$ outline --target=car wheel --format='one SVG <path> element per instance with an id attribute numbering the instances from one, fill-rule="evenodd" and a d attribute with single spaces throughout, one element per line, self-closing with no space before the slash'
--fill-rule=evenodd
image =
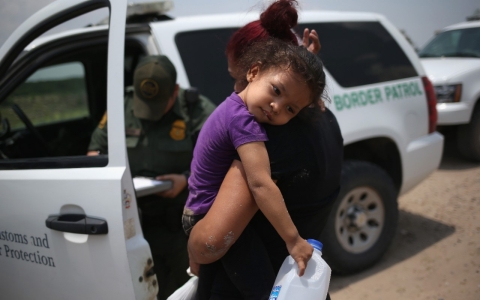
<path id="1" fill-rule="evenodd" d="M 480 105 L 478 105 L 472 115 L 470 123 L 465 125 L 459 125 L 457 133 L 457 146 L 460 154 L 466 158 L 471 160 L 480 161 Z"/>
<path id="2" fill-rule="evenodd" d="M 361 161 L 346 161 L 342 169 L 341 189 L 338 198 L 334 204 L 321 238 L 324 244 L 323 255 L 334 272 L 342 274 L 352 273 L 365 269 L 378 261 L 385 252 L 390 244 L 395 233 L 398 219 L 397 191 L 388 174 L 380 168 L 373 164 Z"/>

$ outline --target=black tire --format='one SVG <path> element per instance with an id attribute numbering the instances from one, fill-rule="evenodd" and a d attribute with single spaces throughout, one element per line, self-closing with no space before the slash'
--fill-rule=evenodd
<path id="1" fill-rule="evenodd" d="M 321 238 L 324 244 L 323 255 L 334 272 L 338 274 L 348 274 L 363 270 L 378 261 L 386 251 L 395 234 L 398 220 L 397 190 L 388 174 L 376 165 L 361 161 L 346 161 L 343 166 L 342 173 L 341 189 L 338 197 L 334 204 Z"/>
<path id="2" fill-rule="evenodd" d="M 480 105 L 477 105 L 472 115 L 471 120 L 469 124 L 463 125 L 458 126 L 457 137 L 457 147 L 461 155 L 469 160 L 480 161 Z"/>

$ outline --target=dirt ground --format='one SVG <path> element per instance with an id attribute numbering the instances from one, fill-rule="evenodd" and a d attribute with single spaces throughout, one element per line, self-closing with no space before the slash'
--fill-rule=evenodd
<path id="1" fill-rule="evenodd" d="M 461 158 L 455 148 L 454 136 L 446 135 L 446 143 L 440 168 L 418 186 L 399 198 L 399 221 L 396 235 L 391 246 L 380 262 L 371 268 L 360 273 L 348 276 L 332 276 L 330 288 L 332 300 L 373 299 L 388 299 L 480 300 L 480 163 L 473 163 Z"/>

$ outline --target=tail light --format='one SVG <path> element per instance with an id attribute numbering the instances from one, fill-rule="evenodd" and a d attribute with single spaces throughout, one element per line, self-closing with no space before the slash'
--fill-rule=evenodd
<path id="1" fill-rule="evenodd" d="M 422 80 L 424 87 L 425 92 L 427 99 L 428 110 L 429 116 L 429 133 L 433 133 L 436 129 L 437 122 L 438 116 L 436 107 L 437 101 L 433 85 L 432 84 L 428 78 L 424 76 L 423 78 L 422 76 Z"/>

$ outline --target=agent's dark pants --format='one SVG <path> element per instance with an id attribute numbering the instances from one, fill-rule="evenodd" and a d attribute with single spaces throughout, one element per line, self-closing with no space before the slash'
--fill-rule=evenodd
<path id="1" fill-rule="evenodd" d="M 159 290 L 157 297 L 158 300 L 164 300 L 185 283 L 190 278 L 186 271 L 189 266 L 189 262 L 187 248 L 187 238 L 182 230 L 181 217 L 186 196 L 186 191 L 185 194 L 180 194 L 177 199 L 161 198 L 156 196 L 140 198 L 140 202 L 142 221 L 142 230 L 145 238 L 149 243 L 154 264 L 154 268 L 157 279 Z"/>
<path id="2" fill-rule="evenodd" d="M 156 225 L 148 224 L 151 226 L 144 226 L 143 233 L 145 238 L 149 243 L 154 263 L 154 268 L 157 279 L 159 290 L 157 297 L 158 300 L 166 300 L 176 289 L 180 287 L 190 278 L 186 271 L 189 266 L 189 262 L 187 250 L 187 240 L 182 230 L 173 232 L 161 224 Z"/>

